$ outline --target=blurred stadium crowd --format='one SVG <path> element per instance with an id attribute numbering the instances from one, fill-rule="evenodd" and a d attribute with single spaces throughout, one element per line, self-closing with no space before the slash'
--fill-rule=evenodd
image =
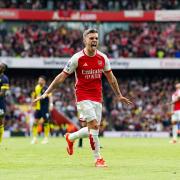
<path id="1" fill-rule="evenodd" d="M 81 11 L 88 10 L 109 10 L 113 11 L 120 10 L 153 10 L 174 9 L 178 9 L 180 4 L 178 0 L 145 0 L 147 1 L 141 0 L 122 0 L 124 1 L 116 0 L 91 0 L 87 1 L 83 0 L 60 0 L 62 1 L 56 0 L 46 0 L 48 1 L 40 0 L 7 0 L 5 1 L 0 1 L 0 8 L 8 8 L 29 9 L 40 9 L 57 10 L 61 9 L 62 10 L 83 10 Z"/>
<path id="2" fill-rule="evenodd" d="M 0 56 L 7 57 L 5 56 L 20 57 L 67 57 L 71 56 L 76 52 L 80 51 L 83 46 L 82 41 L 82 34 L 81 30 L 68 27 L 66 25 L 47 23 L 20 24 L 12 23 L 4 23 L 0 25 Z M 180 58 L 180 48 L 179 35 L 180 23 L 122 23 L 119 28 L 114 26 L 114 29 L 109 32 L 103 32 L 103 37 L 100 46 L 100 50 L 106 53 L 109 57 L 115 58 L 124 57 L 122 58 L 146 57 L 150 58 L 157 57 L 157 58 L 172 57 Z"/>
<path id="3" fill-rule="evenodd" d="M 123 105 L 117 101 L 106 80 L 103 82 L 104 90 L 103 122 L 105 124 L 104 128 L 107 130 L 124 131 L 126 130 L 131 131 L 170 131 L 170 106 L 167 105 L 167 102 L 170 102 L 171 94 L 174 90 L 174 84 L 177 79 L 165 78 L 162 79 L 158 78 L 146 78 L 144 79 L 140 78 L 122 79 L 118 78 L 123 94 L 131 98 L 134 103 L 134 106 L 127 106 Z M 29 125 L 30 118 L 33 118 L 33 112 L 30 105 L 31 99 L 31 93 L 35 84 L 35 80 L 26 79 L 25 77 L 20 79 L 11 79 L 11 90 L 7 97 L 7 114 L 5 124 L 6 129 L 14 132 L 21 131 L 28 133 L 30 128 Z M 54 93 L 54 105 L 57 109 L 59 111 L 67 115 L 74 123 L 78 123 L 77 113 L 76 111 L 74 94 L 72 94 L 74 85 L 72 79 L 67 79 L 64 84 L 60 86 L 59 90 Z M 24 111 L 17 105 L 21 105 L 26 103 L 26 107 L 30 107 Z"/>
<path id="4" fill-rule="evenodd" d="M 175 78 L 167 78 L 153 77 L 139 78 L 135 76 L 132 78 L 118 78 L 123 94 L 129 96 L 135 105 L 127 107 L 116 101 L 115 97 L 106 81 L 103 82 L 104 90 L 103 122 L 105 129 L 119 131 L 170 131 L 170 110 L 166 103 L 170 102 L 171 94 L 174 89 Z M 0 57 L 70 57 L 75 53 L 82 49 L 82 32 L 89 24 L 85 22 L 78 25 L 73 21 L 73 25 L 69 22 L 36 22 L 14 21 L 2 21 L 0 24 Z M 111 23 L 111 26 L 107 23 L 94 24 L 98 29 L 101 25 L 100 47 L 99 49 L 105 53 L 111 58 L 169 58 L 180 58 L 180 22 L 165 22 L 161 23 L 153 22 L 149 23 L 141 22 L 137 23 L 133 22 L 119 22 L 117 23 Z M 60 0 L 7 0 L 5 1 L 0 1 L 0 8 L 25 9 L 56 10 L 104 11 L 133 10 L 179 10 L 180 4 L 178 0 L 106 0 Z M 30 125 L 33 118 L 33 110 L 31 104 L 31 94 L 36 83 L 35 77 L 14 77 L 10 77 L 10 81 L 11 90 L 7 94 L 6 100 L 7 102 L 7 111 L 5 125 L 5 129 L 14 132 L 23 132 L 28 135 L 30 131 Z M 75 99 L 73 93 L 73 81 L 69 79 L 60 86 L 59 90 L 54 93 L 54 105 L 58 111 L 62 112 L 68 116 L 74 123 L 78 123 L 77 113 L 75 105 Z M 59 131 L 60 127 L 51 126 L 54 131 Z M 64 126 L 61 128 L 62 134 L 67 127 Z"/>

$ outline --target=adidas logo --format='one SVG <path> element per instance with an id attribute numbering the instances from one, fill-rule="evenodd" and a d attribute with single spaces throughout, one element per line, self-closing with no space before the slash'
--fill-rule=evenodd
<path id="1" fill-rule="evenodd" d="M 88 66 L 87 62 L 86 64 L 85 62 L 83 66 Z"/>

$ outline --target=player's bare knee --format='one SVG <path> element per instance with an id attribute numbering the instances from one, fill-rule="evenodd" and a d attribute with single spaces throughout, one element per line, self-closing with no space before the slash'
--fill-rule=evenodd
<path id="1" fill-rule="evenodd" d="M 87 125 L 87 123 L 82 121 L 80 121 L 80 126 L 82 127 L 86 127 Z"/>
<path id="2" fill-rule="evenodd" d="M 37 124 L 39 120 L 38 119 L 34 119 L 34 123 L 32 124 L 36 125 L 37 125 Z"/>
<path id="3" fill-rule="evenodd" d="M 89 122 L 88 123 L 88 127 L 89 129 L 93 129 L 98 130 L 99 128 L 97 120 L 93 120 Z"/>
<path id="4" fill-rule="evenodd" d="M 43 121 L 45 125 L 46 124 L 49 123 L 49 119 L 45 119 L 44 117 Z"/>

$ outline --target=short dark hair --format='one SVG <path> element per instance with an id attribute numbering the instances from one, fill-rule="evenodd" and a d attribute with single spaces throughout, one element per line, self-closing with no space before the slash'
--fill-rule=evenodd
<path id="1" fill-rule="evenodd" d="M 90 29 L 85 30 L 83 34 L 83 38 L 85 38 L 88 34 L 93 33 L 98 33 L 98 30 L 93 28 L 88 28 Z"/>
<path id="2" fill-rule="evenodd" d="M 7 64 L 3 63 L 2 62 L 3 67 L 3 71 L 6 71 L 8 68 Z"/>
<path id="3" fill-rule="evenodd" d="M 39 78 L 41 78 L 45 80 L 46 82 L 46 76 L 42 75 L 40 75 Z"/>

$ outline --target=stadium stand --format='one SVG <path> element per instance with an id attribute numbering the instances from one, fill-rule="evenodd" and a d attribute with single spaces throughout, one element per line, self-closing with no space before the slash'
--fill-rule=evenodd
<path id="1" fill-rule="evenodd" d="M 69 57 L 82 48 L 82 33 L 79 29 L 75 29 L 68 27 L 65 23 L 64 25 L 58 24 L 52 26 L 52 23 L 40 23 L 42 24 L 35 23 L 31 24 L 15 23 L 8 23 L 0 25 L 0 55 L 4 57 L 6 56 L 21 57 Z M 121 57 L 126 58 L 146 57 L 151 58 L 155 57 L 160 58 L 169 57 L 180 58 L 179 28 L 180 24 L 178 23 L 119 23 L 120 28 L 116 28 L 109 32 L 104 32 L 104 43 L 102 39 L 101 47 L 102 51 L 106 53 L 109 57 L 113 58 L 117 58 Z"/>
<path id="2" fill-rule="evenodd" d="M 29 9 L 46 9 L 50 10 L 54 9 L 71 10 L 75 9 L 78 10 L 109 10 L 113 11 L 122 10 L 153 10 L 174 9 L 178 9 L 180 4 L 178 0 L 145 0 L 147 1 L 141 0 L 132 0 L 134 1 L 129 0 L 125 0 L 121 1 L 117 0 L 92 0 L 88 1 L 82 0 L 72 0 L 68 1 L 64 0 L 59 1 L 57 0 L 49 0 L 45 1 L 41 0 L 7 0 L 5 1 L 0 1 L 0 8 L 8 8 Z"/>
<path id="3" fill-rule="evenodd" d="M 104 40 L 105 48 L 107 48 L 107 53 L 111 57 L 115 58 L 122 57 L 126 58 L 129 57 L 146 57 L 150 58 L 154 57 L 161 58 L 161 59 L 165 57 L 179 57 L 178 53 L 179 55 L 180 46 L 178 36 L 179 38 L 179 24 L 171 23 L 164 24 L 154 23 L 132 23 L 127 25 L 127 29 L 122 29 L 124 28 L 118 29 L 118 28 L 111 31 L 106 34 Z"/>

